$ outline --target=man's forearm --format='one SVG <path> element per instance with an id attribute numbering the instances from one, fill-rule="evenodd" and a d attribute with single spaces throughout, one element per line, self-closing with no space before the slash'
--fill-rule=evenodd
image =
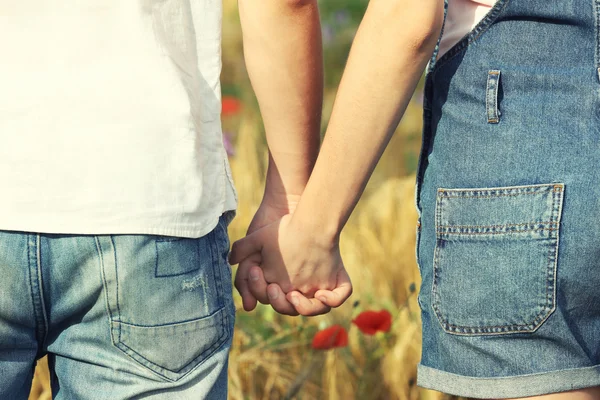
<path id="1" fill-rule="evenodd" d="M 267 176 L 267 194 L 281 197 L 301 195 L 308 180 L 317 157 L 320 139 L 320 128 L 323 88 L 323 78 L 321 34 L 317 4 L 316 0 L 239 0 L 240 17 L 242 25 L 245 59 L 252 85 L 258 100 L 265 127 L 270 154 Z"/>
<path id="2" fill-rule="evenodd" d="M 313 232 L 319 232 L 325 241 L 330 240 L 334 242 L 346 222 L 407 106 L 418 81 L 435 45 L 443 19 L 443 4 L 441 0 L 371 0 L 366 14 L 356 36 L 338 93 L 321 152 L 309 182 L 293 217 Z"/>

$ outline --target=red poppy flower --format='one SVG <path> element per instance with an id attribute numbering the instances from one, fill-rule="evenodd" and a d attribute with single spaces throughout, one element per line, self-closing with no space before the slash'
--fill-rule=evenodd
<path id="1" fill-rule="evenodd" d="M 242 103 L 236 98 L 232 96 L 223 96 L 222 101 L 222 115 L 227 116 L 238 114 L 242 107 Z"/>
<path id="2" fill-rule="evenodd" d="M 391 314 L 386 310 L 382 310 L 380 311 L 365 311 L 361 313 L 352 321 L 360 330 L 362 332 L 369 335 L 373 335 L 379 331 L 384 332 L 388 332 L 391 326 L 392 318 Z"/>
<path id="3" fill-rule="evenodd" d="M 326 329 L 320 331 L 316 333 L 313 339 L 312 344 L 312 348 L 318 350 L 326 350 L 338 347 L 344 347 L 348 345 L 348 335 L 346 329 L 339 325 L 334 325 Z"/>

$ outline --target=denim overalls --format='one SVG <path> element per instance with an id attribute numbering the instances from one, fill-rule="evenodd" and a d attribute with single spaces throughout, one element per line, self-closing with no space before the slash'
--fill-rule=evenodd
<path id="1" fill-rule="evenodd" d="M 485 398 L 523 397 L 600 385 L 600 0 L 499 0 L 485 18 L 463 40 L 428 67 L 425 92 L 423 145 L 417 176 L 417 204 L 420 214 L 417 244 L 418 261 L 423 280 L 419 297 L 423 323 L 423 354 L 418 379 L 419 385 L 458 395 Z"/>

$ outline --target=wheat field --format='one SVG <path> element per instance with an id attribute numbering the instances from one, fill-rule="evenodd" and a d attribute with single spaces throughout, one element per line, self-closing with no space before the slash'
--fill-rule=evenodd
<path id="1" fill-rule="evenodd" d="M 261 306 L 250 314 L 242 310 L 239 296 L 235 295 L 238 313 L 229 369 L 229 398 L 235 400 L 300 399 L 349 400 L 357 399 L 440 400 L 452 397 L 416 387 L 416 366 L 420 358 L 421 334 L 419 311 L 416 296 L 420 281 L 415 258 L 415 228 L 417 216 L 414 205 L 414 176 L 420 144 L 421 111 L 418 92 L 382 158 L 358 206 L 343 232 L 341 244 L 343 259 L 354 284 L 354 294 L 346 304 L 327 315 L 313 318 L 287 317 L 276 314 L 269 307 Z M 229 228 L 232 241 L 242 237 L 262 197 L 267 154 L 262 124 L 242 61 L 240 28 L 235 0 L 225 0 L 223 63 L 223 91 L 237 97 L 244 105 L 240 114 L 224 121 L 224 130 L 230 133 L 235 152 L 230 161 L 239 197 L 239 207 L 236 219 Z M 338 25 L 329 44 L 325 43 L 326 84 L 324 117 L 324 127 L 331 109 L 336 87 L 357 22 L 352 19 L 364 9 L 369 0 L 338 1 L 326 0 L 322 17 L 325 29 L 333 23 Z M 390 332 L 366 337 L 351 326 L 351 320 L 359 311 L 388 309 L 394 318 Z M 313 351 L 310 342 L 315 332 L 334 323 L 346 327 L 350 333 L 348 347 L 325 351 Z M 51 399 L 46 361 L 42 358 L 37 367 L 30 396 L 31 400 Z"/>

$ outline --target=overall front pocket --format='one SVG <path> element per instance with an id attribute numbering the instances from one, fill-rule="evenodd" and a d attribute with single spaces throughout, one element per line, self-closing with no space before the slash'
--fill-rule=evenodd
<path id="1" fill-rule="evenodd" d="M 466 335 L 485 335 L 532 332 L 538 329 L 555 309 L 556 285 L 556 272 L 560 221 L 564 189 L 564 185 L 560 183 L 551 184 L 495 188 L 469 189 L 438 189 L 435 214 L 436 238 L 432 299 L 432 307 L 443 329 L 448 333 Z"/>

